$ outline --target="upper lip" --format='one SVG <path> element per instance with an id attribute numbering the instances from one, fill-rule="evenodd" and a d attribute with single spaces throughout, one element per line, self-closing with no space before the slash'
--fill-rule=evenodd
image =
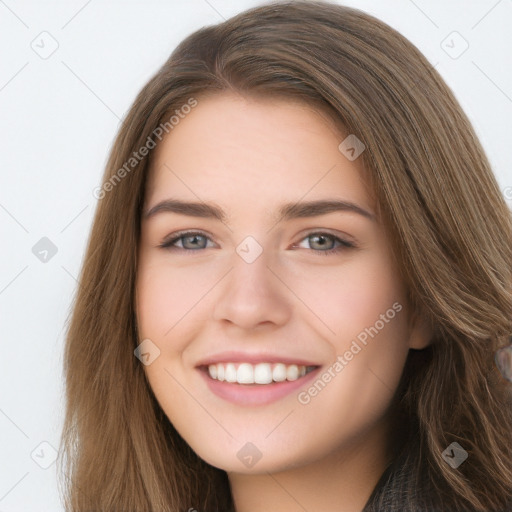
<path id="1" fill-rule="evenodd" d="M 227 351 L 207 357 L 196 364 L 196 367 L 207 366 L 214 364 L 231 362 L 236 363 L 240 363 L 244 362 L 253 364 L 264 363 L 281 363 L 287 365 L 295 364 L 299 366 L 320 366 L 319 364 L 306 359 L 293 357 L 272 353 L 246 353 L 238 351 Z"/>

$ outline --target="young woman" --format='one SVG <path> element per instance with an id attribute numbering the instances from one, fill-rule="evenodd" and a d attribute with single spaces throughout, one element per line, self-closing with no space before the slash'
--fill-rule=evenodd
<path id="1" fill-rule="evenodd" d="M 96 195 L 99 200 L 68 333 L 65 355 L 67 407 L 60 462 L 66 477 L 65 499 L 69 511 L 400 511 L 512 511 L 512 397 L 507 365 L 512 324 L 512 219 L 475 132 L 448 87 L 419 51 L 392 28 L 360 11 L 328 3 L 295 1 L 257 7 L 218 25 L 201 29 L 184 40 L 139 94 L 122 125 Z"/>

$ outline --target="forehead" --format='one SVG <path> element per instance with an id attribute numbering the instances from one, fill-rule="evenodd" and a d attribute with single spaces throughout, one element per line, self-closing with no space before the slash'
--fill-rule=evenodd
<path id="1" fill-rule="evenodd" d="M 243 97 L 232 92 L 205 97 L 199 97 L 197 106 L 180 120 L 158 145 L 154 152 L 146 189 L 146 203 L 163 199 L 169 194 L 195 200 L 213 200 L 228 205 L 236 203 L 243 205 L 269 204 L 276 202 L 323 198 L 327 195 L 358 202 L 371 209 L 361 160 L 349 161 L 338 148 L 346 136 L 325 111 L 316 106 L 282 98 Z"/>

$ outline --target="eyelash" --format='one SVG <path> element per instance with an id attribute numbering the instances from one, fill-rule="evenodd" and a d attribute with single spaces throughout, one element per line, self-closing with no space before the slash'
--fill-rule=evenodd
<path id="1" fill-rule="evenodd" d="M 310 249 L 316 253 L 321 254 L 326 256 L 336 254 L 344 250 L 356 248 L 356 244 L 353 243 L 338 237 L 330 233 L 319 231 L 321 232 L 312 232 L 308 234 L 299 241 L 299 243 L 306 239 L 316 235 L 330 237 L 341 244 L 337 247 L 323 251 L 321 250 Z M 200 251 L 207 248 L 191 249 L 187 249 L 183 247 L 173 247 L 174 243 L 183 238 L 195 236 L 201 236 L 211 240 L 209 236 L 204 233 L 197 231 L 186 231 L 177 233 L 169 240 L 165 241 L 157 246 L 160 248 L 170 250 L 180 250 L 190 252 Z"/>

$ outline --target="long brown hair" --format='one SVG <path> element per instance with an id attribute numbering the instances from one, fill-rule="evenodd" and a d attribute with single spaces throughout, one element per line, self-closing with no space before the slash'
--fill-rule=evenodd
<path id="1" fill-rule="evenodd" d="M 417 48 L 388 25 L 358 10 L 324 2 L 293 1 L 258 6 L 215 26 L 202 28 L 185 39 L 138 95 L 119 130 L 108 161 L 69 324 L 65 348 L 66 412 L 60 454 L 66 508 L 71 511 L 175 511 L 182 510 L 231 511 L 233 505 L 226 473 L 207 464 L 195 454 L 174 429 L 156 401 L 134 350 L 138 344 L 134 297 L 141 208 L 152 153 L 130 160 L 151 139 L 158 144 L 159 125 L 171 133 L 170 115 L 207 95 L 233 89 L 241 94 L 293 98 L 322 107 L 347 134 L 355 134 L 367 147 L 361 156 L 371 188 L 376 196 L 414 308 L 431 323 L 435 338 L 427 349 L 410 353 L 396 397 L 397 415 L 406 440 L 399 449 L 409 478 L 402 510 L 416 510 L 415 494 L 427 486 L 438 509 L 488 511 L 503 508 L 512 494 L 512 386 L 500 375 L 493 360 L 496 349 L 506 345 L 512 330 L 512 219 L 475 132 L 449 88 Z M 468 453 L 468 460 L 454 470 L 441 455 L 451 442 L 458 442 Z M 397 494 L 392 482 L 386 492 Z"/>

